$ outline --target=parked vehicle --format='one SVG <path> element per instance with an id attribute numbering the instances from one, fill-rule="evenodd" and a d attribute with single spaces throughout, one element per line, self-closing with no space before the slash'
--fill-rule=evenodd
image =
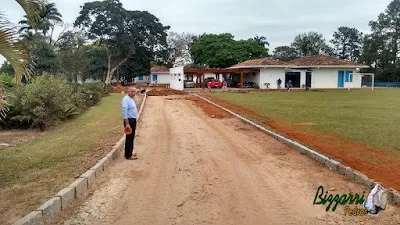
<path id="1" fill-rule="evenodd" d="M 194 88 L 195 86 L 195 84 L 193 80 L 185 80 L 184 83 L 184 87 L 187 88 Z"/>
<path id="2" fill-rule="evenodd" d="M 222 82 L 219 81 L 219 80 L 212 78 L 206 78 L 204 81 L 204 86 L 207 87 L 207 84 L 210 80 L 211 84 L 211 88 L 222 88 Z"/>
<path id="3" fill-rule="evenodd" d="M 213 79 L 212 81 L 211 79 L 211 88 L 222 88 L 222 82 L 218 81 L 220 80 Z"/>
<path id="4" fill-rule="evenodd" d="M 243 87 L 246 88 L 254 88 L 255 87 L 255 83 L 250 81 L 246 81 L 248 82 L 244 82 Z"/>

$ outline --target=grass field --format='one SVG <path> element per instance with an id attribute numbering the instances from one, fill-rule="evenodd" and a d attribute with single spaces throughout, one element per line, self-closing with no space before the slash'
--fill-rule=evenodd
<path id="1" fill-rule="evenodd" d="M 261 115 L 275 119 L 288 121 L 298 124 L 302 123 L 311 124 L 313 128 L 338 134 L 357 141 L 371 147 L 376 147 L 384 149 L 393 154 L 399 155 L 400 151 L 400 140 L 399 136 L 400 126 L 400 89 L 377 89 L 373 91 L 367 90 L 312 92 L 270 92 L 246 94 L 234 93 L 216 93 L 211 96 L 225 100 L 231 103 L 242 105 L 254 110 Z"/>
<path id="2" fill-rule="evenodd" d="M 103 98 L 99 105 L 90 108 L 87 112 L 75 119 L 65 123 L 33 140 L 19 146 L 5 149 L 0 151 L 0 224 L 7 224 L 28 212 L 35 209 L 46 200 L 63 188 L 67 186 L 78 176 L 94 165 L 98 160 L 110 151 L 112 147 L 119 139 L 122 135 L 122 130 L 120 108 L 120 102 L 123 96 L 120 94 L 111 94 L 110 96 Z"/>

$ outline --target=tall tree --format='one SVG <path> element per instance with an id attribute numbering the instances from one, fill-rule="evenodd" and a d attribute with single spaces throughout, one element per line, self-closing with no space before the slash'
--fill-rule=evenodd
<path id="1" fill-rule="evenodd" d="M 192 45 L 193 45 L 197 38 L 197 36 L 193 34 L 187 33 L 183 33 L 169 32 L 167 38 L 167 48 L 165 52 L 164 60 L 167 67 L 179 66 L 183 66 L 192 63 L 192 61 L 190 53 L 190 49 Z"/>
<path id="2" fill-rule="evenodd" d="M 49 73 L 53 73 L 57 72 L 59 63 L 57 57 L 55 50 L 53 45 L 48 42 L 46 37 L 38 33 L 33 36 L 32 40 L 22 40 L 23 45 L 25 46 L 30 56 L 29 62 L 33 69 L 34 70 L 32 74 L 41 75 L 45 72 Z"/>
<path id="3" fill-rule="evenodd" d="M 298 56 L 298 54 L 295 48 L 288 46 L 278 46 L 280 47 L 276 47 L 273 52 L 273 57 L 280 60 L 285 61 L 290 61 L 296 59 Z"/>
<path id="4" fill-rule="evenodd" d="M 30 21 L 26 15 L 25 14 L 25 19 L 20 21 L 19 24 L 25 25 L 21 29 L 20 27 L 20 32 L 26 31 L 35 30 L 35 33 L 37 33 L 39 29 L 45 37 L 51 29 L 52 33 L 51 31 L 50 41 L 51 41 L 51 37 L 54 29 L 54 26 L 58 23 L 62 23 L 62 15 L 61 15 L 56 7 L 55 3 L 47 3 L 49 4 L 44 4 L 41 8 L 39 13 L 39 17 L 34 22 Z"/>
<path id="5" fill-rule="evenodd" d="M 313 32 L 307 32 L 309 33 L 304 33 L 297 36 L 295 38 L 291 46 L 296 49 L 296 50 L 300 56 L 306 56 L 322 54 L 330 55 L 332 54 L 332 50 L 327 44 L 321 33 Z"/>
<path id="6" fill-rule="evenodd" d="M 112 76 L 116 70 L 129 60 L 136 54 L 155 56 L 157 49 L 162 49 L 166 44 L 166 32 L 170 27 L 164 26 L 160 23 L 158 18 L 146 11 L 131 11 L 124 9 L 119 0 L 106 0 L 104 1 L 97 1 L 85 3 L 82 7 L 79 15 L 74 24 L 75 26 L 83 29 L 91 40 L 96 41 L 104 46 L 106 50 L 108 59 L 108 68 L 105 83 L 110 84 Z"/>
<path id="7" fill-rule="evenodd" d="M 264 47 L 269 46 L 270 46 L 270 43 L 268 42 L 266 37 L 262 36 L 255 35 L 257 36 L 251 39 L 255 41 L 259 44 L 259 45 Z"/>
<path id="8" fill-rule="evenodd" d="M 61 35 L 57 42 L 55 46 L 58 51 L 58 55 L 60 70 L 66 77 L 70 82 L 74 81 L 76 84 L 78 81 L 79 76 L 82 78 L 84 69 L 88 66 L 87 59 L 88 59 L 85 55 L 85 48 L 82 47 L 85 41 L 85 37 L 81 32 L 77 31 L 67 31 Z"/>
<path id="9" fill-rule="evenodd" d="M 191 53 L 194 59 L 194 63 L 202 65 L 206 65 L 213 68 L 223 68 L 228 67 L 245 60 L 266 57 L 268 56 L 268 49 L 261 46 L 254 40 L 243 40 L 235 41 L 233 35 L 228 33 L 223 34 L 205 34 L 200 37 L 191 48 Z"/>
<path id="10" fill-rule="evenodd" d="M 366 37 L 363 44 L 364 48 L 361 58 L 362 63 L 367 63 L 375 68 L 376 78 L 377 80 L 388 81 L 400 81 L 400 76 L 398 72 L 400 70 L 399 53 L 400 23 L 400 0 L 393 0 L 388 6 L 384 12 L 379 15 L 377 21 L 370 21 L 371 34 Z"/>
<path id="11" fill-rule="evenodd" d="M 363 42 L 363 34 L 355 28 L 343 27 L 339 27 L 337 31 L 335 31 L 333 35 L 333 39 L 329 41 L 334 45 L 333 52 L 335 56 L 342 59 L 346 59 L 352 61 L 358 61 L 360 55 Z"/>

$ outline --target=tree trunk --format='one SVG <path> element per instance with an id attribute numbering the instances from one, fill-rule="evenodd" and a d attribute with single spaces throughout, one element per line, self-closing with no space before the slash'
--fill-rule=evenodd
<path id="1" fill-rule="evenodd" d="M 108 71 L 106 79 L 105 84 L 111 84 L 111 80 L 112 76 L 117 69 L 124 63 L 128 60 L 128 57 L 125 58 L 114 67 L 111 70 L 111 55 L 109 58 L 108 69 Z"/>
<path id="2" fill-rule="evenodd" d="M 119 68 L 117 71 L 117 84 L 119 84 L 120 77 L 119 74 Z"/>
<path id="3" fill-rule="evenodd" d="M 51 33 L 49 39 L 49 44 L 51 45 L 53 40 L 52 39 L 54 31 L 54 24 L 51 29 Z"/>
<path id="4" fill-rule="evenodd" d="M 105 80 L 105 84 L 109 85 L 110 83 L 111 85 L 111 80 L 110 76 L 111 72 L 111 54 L 108 54 L 108 68 L 106 78 Z"/>

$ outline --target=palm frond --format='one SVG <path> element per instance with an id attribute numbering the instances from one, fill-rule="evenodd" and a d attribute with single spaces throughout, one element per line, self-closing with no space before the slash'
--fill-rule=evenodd
<path id="1" fill-rule="evenodd" d="M 15 72 L 15 81 L 18 85 L 21 78 L 28 68 L 29 56 L 22 46 L 18 43 L 16 37 L 17 37 L 17 33 L 14 28 L 11 27 L 11 23 L 5 19 L 4 15 L 0 14 L 0 55 L 7 59 L 12 66 Z"/>
<path id="2" fill-rule="evenodd" d="M 33 24 L 37 21 L 40 16 L 40 12 L 42 11 L 42 7 L 47 3 L 47 0 L 16 0 L 17 3 L 22 7 L 26 14 L 29 21 Z"/>
<path id="3" fill-rule="evenodd" d="M 1 120 L 7 116 L 7 112 L 9 111 L 9 105 L 5 99 L 6 95 L 4 91 L 4 85 L 0 80 L 0 120 Z"/>

